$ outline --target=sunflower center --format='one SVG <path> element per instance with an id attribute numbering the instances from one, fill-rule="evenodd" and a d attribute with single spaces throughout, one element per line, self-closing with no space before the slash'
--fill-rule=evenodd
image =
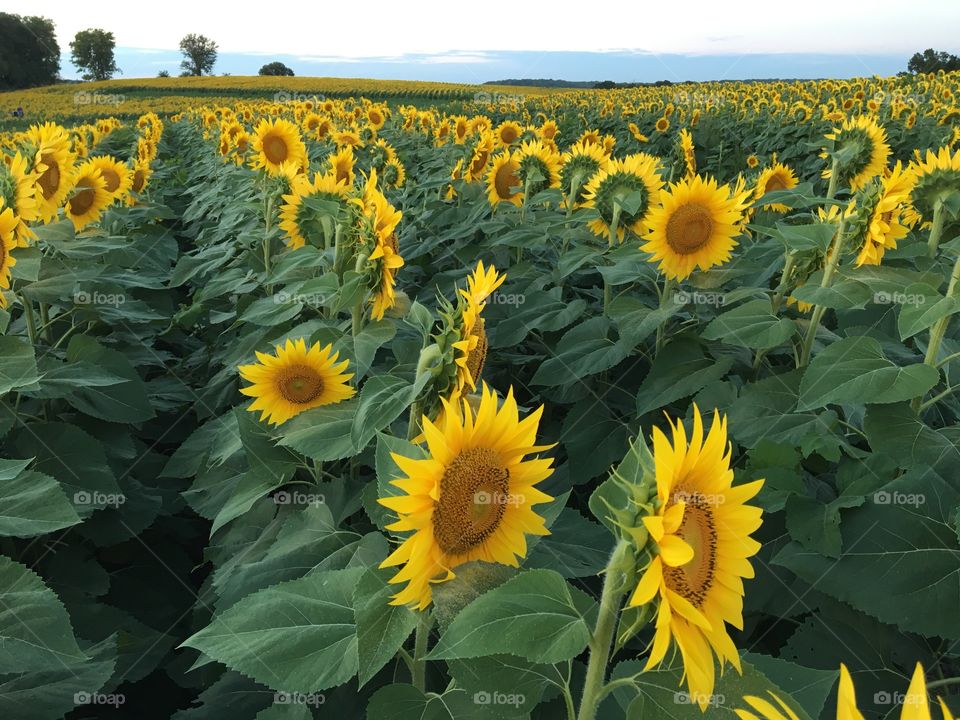
<path id="1" fill-rule="evenodd" d="M 471 173 L 475 176 L 480 174 L 486 166 L 489 158 L 489 151 L 485 149 L 481 150 L 478 150 L 473 159 L 470 169 Z"/>
<path id="2" fill-rule="evenodd" d="M 690 562 L 680 567 L 665 567 L 664 576 L 667 587 L 687 600 L 696 607 L 701 608 L 714 581 L 716 565 L 717 536 L 714 513 L 708 502 L 694 494 L 683 494 L 685 505 L 683 521 L 676 533 L 693 548 L 694 555 Z"/>
<path id="3" fill-rule="evenodd" d="M 666 228 L 666 236 L 667 242 L 674 251 L 682 256 L 694 253 L 703 248 L 709 242 L 713 229 L 713 220 L 707 208 L 694 202 L 682 206 L 676 209 L 668 221 Z"/>
<path id="4" fill-rule="evenodd" d="M 292 365 L 282 370 L 277 379 L 277 390 L 284 399 L 294 404 L 306 404 L 316 399 L 322 394 L 324 387 L 323 379 L 313 368 L 303 365 Z"/>
<path id="5" fill-rule="evenodd" d="M 288 156 L 288 152 L 287 145 L 281 137 L 274 135 L 269 135 L 263 139 L 263 150 L 264 154 L 269 161 L 274 164 L 279 164 L 285 161 Z"/>
<path id="6" fill-rule="evenodd" d="M 497 171 L 494 180 L 495 187 L 498 197 L 502 200 L 507 200 L 511 198 L 513 193 L 513 188 L 519 186 L 520 182 L 514 170 L 513 162 L 507 160 Z"/>
<path id="7" fill-rule="evenodd" d="M 506 144 L 511 144 L 515 141 L 518 136 L 518 132 L 515 128 L 511 126 L 507 126 L 502 129 L 500 135 L 502 141 Z"/>
<path id="8" fill-rule="evenodd" d="M 503 466 L 498 453 L 491 449 L 481 447 L 461 451 L 451 462 L 442 476 L 439 501 L 434 511 L 432 522 L 437 543 L 446 553 L 463 554 L 485 541 L 498 527 L 503 517 L 509 498 L 509 470 Z"/>
<path id="9" fill-rule="evenodd" d="M 119 174 L 112 169 L 102 169 L 102 175 L 106 184 L 106 188 L 108 192 L 112 193 L 116 191 L 120 184 L 120 179 Z"/>
<path id="10" fill-rule="evenodd" d="M 71 213 L 77 216 L 81 216 L 87 212 L 94 204 L 96 196 L 94 188 L 87 188 L 77 191 L 70 200 L 70 209 Z"/>
<path id="11" fill-rule="evenodd" d="M 132 184 L 132 190 L 137 193 L 140 193 L 144 188 L 146 181 L 146 176 L 144 171 L 138 168 L 134 173 Z"/>
<path id="12" fill-rule="evenodd" d="M 475 382 L 478 380 L 483 369 L 488 349 L 488 341 L 485 331 L 484 322 L 483 318 L 478 318 L 477 323 L 474 329 L 474 333 L 478 339 L 476 347 L 468 354 L 467 361 L 467 368 Z"/>
<path id="13" fill-rule="evenodd" d="M 37 182 L 41 189 L 44 199 L 52 197 L 60 187 L 60 171 L 59 166 L 55 159 L 50 155 L 44 155 L 41 161 L 47 168 L 40 176 Z"/>
<path id="14" fill-rule="evenodd" d="M 766 192 L 770 192 L 784 190 L 788 189 L 785 179 L 779 175 L 773 175 L 768 181 L 765 188 Z"/>

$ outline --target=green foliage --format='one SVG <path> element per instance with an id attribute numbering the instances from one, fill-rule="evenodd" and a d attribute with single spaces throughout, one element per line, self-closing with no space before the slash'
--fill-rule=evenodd
<path id="1" fill-rule="evenodd" d="M 70 44 L 71 52 L 71 63 L 84 72 L 83 77 L 86 80 L 109 80 L 115 73 L 120 72 L 114 57 L 115 41 L 113 33 L 100 29 L 89 29 L 77 32 Z"/>

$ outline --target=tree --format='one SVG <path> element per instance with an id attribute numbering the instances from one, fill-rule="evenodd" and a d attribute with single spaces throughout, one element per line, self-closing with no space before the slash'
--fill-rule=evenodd
<path id="1" fill-rule="evenodd" d="M 276 61 L 263 65 L 260 69 L 258 74 L 262 76 L 294 76 L 294 71 L 283 63 L 278 61 Z"/>
<path id="2" fill-rule="evenodd" d="M 60 67 L 60 49 L 56 39 L 53 22 L 46 18 L 35 16 L 22 16 L 0 12 L 0 89 L 14 89 L 52 84 L 58 80 Z"/>
<path id="3" fill-rule="evenodd" d="M 162 78 L 170 78 L 170 72 L 164 69 L 159 71 L 157 77 Z"/>
<path id="4" fill-rule="evenodd" d="M 83 80 L 108 80 L 116 73 L 121 71 L 116 64 L 114 56 L 115 40 L 113 33 L 98 29 L 89 29 L 78 32 L 70 44 L 71 52 L 71 61 L 77 68 L 84 71 Z"/>
<path id="5" fill-rule="evenodd" d="M 211 74 L 217 58 L 217 50 L 218 46 L 216 42 L 202 35 L 192 33 L 185 36 L 180 43 L 180 48 L 185 57 L 181 64 L 183 71 L 182 76 L 200 76 L 205 73 Z"/>
<path id="6" fill-rule="evenodd" d="M 910 73 L 935 73 L 941 69 L 947 72 L 960 70 L 960 57 L 943 51 L 936 51 L 929 48 L 921 53 L 915 53 L 910 59 L 908 63 L 907 68 Z"/>

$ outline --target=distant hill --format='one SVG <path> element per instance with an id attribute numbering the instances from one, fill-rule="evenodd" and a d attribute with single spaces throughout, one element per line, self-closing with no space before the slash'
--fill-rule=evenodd
<path id="1" fill-rule="evenodd" d="M 611 81 L 574 81 L 551 79 L 508 79 L 504 80 L 490 81 L 483 84 L 488 85 L 527 87 L 564 88 L 587 89 L 597 88 L 602 89 L 627 88 L 649 86 L 668 86 L 693 81 L 687 81 L 676 83 L 664 80 L 648 83 L 630 82 L 618 83 Z"/>

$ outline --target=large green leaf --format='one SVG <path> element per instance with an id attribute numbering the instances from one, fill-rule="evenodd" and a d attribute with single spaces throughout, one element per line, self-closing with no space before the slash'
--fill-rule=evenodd
<path id="1" fill-rule="evenodd" d="M 67 349 L 68 360 L 72 362 L 89 362 L 99 365 L 115 375 L 125 378 L 125 382 L 103 386 L 80 387 L 68 396 L 68 402 L 79 410 L 100 419 L 113 422 L 136 423 L 151 419 L 156 414 L 150 402 L 146 387 L 130 360 L 121 352 L 106 348 L 92 338 L 82 335 L 72 337 Z"/>
<path id="2" fill-rule="evenodd" d="M 33 385 L 38 379 L 37 365 L 33 348 L 29 343 L 18 337 L 11 335 L 1 335 L 0 340 L 0 396 L 14 389 Z"/>
<path id="3" fill-rule="evenodd" d="M 358 404 L 356 398 L 342 402 L 312 409 L 300 414 L 282 426 L 280 445 L 292 448 L 315 460 L 323 462 L 353 456 L 357 450 L 352 439 L 352 429 Z"/>
<path id="4" fill-rule="evenodd" d="M 831 404 L 853 403 L 858 404 L 882 404 L 899 402 L 923 395 L 938 382 L 939 374 L 935 368 L 919 363 L 902 367 L 886 358 L 877 340 L 867 336 L 858 336 L 840 340 L 828 346 L 813 358 L 801 381 L 798 411 L 813 410 Z"/>
<path id="5" fill-rule="evenodd" d="M 464 690 L 453 688 L 442 693 L 426 695 L 420 690 L 410 684 L 392 684 L 381 687 L 371 698 L 367 708 L 367 720 L 465 720 L 478 710 L 471 699 Z"/>
<path id="6" fill-rule="evenodd" d="M 0 460 L 0 535 L 26 537 L 48 533 L 80 522 L 80 517 L 56 480 L 45 474 L 24 470 L 30 460 Z"/>
<path id="7" fill-rule="evenodd" d="M 345 682 L 358 672 L 357 639 L 351 594 L 363 571 L 360 567 L 341 570 L 315 572 L 301 579 L 278 584 L 246 597 L 222 613 L 213 617 L 209 625 L 185 641 L 184 645 L 195 648 L 212 658 L 280 692 L 317 692 Z"/>
<path id="8" fill-rule="evenodd" d="M 590 633 L 586 617 L 594 603 L 590 597 L 568 585 L 560 574 L 547 570 L 532 570 L 522 573 L 478 598 L 459 613 L 428 656 L 433 659 L 469 658 L 502 653 L 518 655 L 534 662 L 549 663 L 571 659 L 581 652 L 589 640 Z"/>
<path id="9" fill-rule="evenodd" d="M 709 340 L 722 340 L 729 344 L 754 349 L 766 349 L 775 347 L 788 341 L 797 330 L 793 321 L 787 318 L 779 318 L 772 314 L 769 300 L 754 300 L 725 312 L 709 323 L 702 333 L 703 338 Z"/>
<path id="10" fill-rule="evenodd" d="M 353 592 L 353 601 L 355 614 L 359 664 L 359 682 L 361 686 L 370 681 L 376 673 L 394 657 L 399 649 L 410 635 L 417 623 L 417 614 L 408 608 L 389 604 L 390 597 L 397 592 L 397 587 L 387 582 L 393 574 L 392 569 L 382 570 L 370 568 L 362 575 Z"/>
<path id="11" fill-rule="evenodd" d="M 693 395 L 709 383 L 722 378 L 732 366 L 733 362 L 729 356 L 715 359 L 706 356 L 698 343 L 686 340 L 672 343 L 668 351 L 658 355 L 637 392 L 637 415 L 642 415 L 665 406 L 679 399 Z"/>

